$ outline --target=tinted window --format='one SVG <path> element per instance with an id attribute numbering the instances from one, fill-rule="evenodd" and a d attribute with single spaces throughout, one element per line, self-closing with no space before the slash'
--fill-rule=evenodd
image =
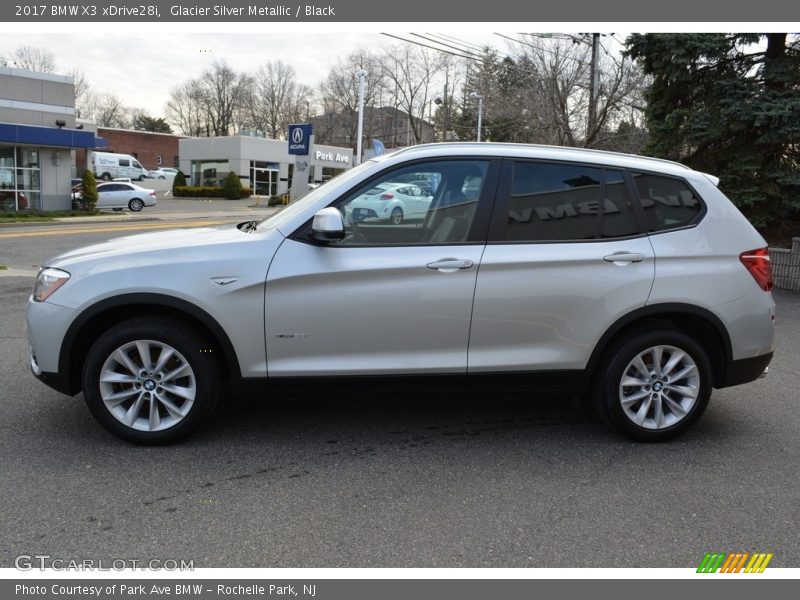
<path id="1" fill-rule="evenodd" d="M 119 166 L 123 167 L 127 167 L 130 166 L 130 163 L 128 159 L 119 159 Z"/>
<path id="2" fill-rule="evenodd" d="M 353 192 L 335 204 L 344 216 L 346 238 L 341 244 L 347 246 L 415 244 L 442 244 L 466 242 L 476 213 L 478 202 L 488 169 L 488 161 L 439 161 L 406 167 L 392 171 Z M 427 189 L 409 184 L 410 180 L 428 182 Z"/>
<path id="3" fill-rule="evenodd" d="M 605 237 L 621 237 L 636 234 L 638 230 L 621 172 L 583 166 L 522 162 L 516 162 L 514 168 L 506 239 L 510 241 L 559 241 L 595 239 Z"/>
<path id="4" fill-rule="evenodd" d="M 699 200 L 687 184 L 680 180 L 666 177 L 632 173 L 645 216 L 646 224 L 649 231 L 658 231 L 686 226 L 692 223 L 702 210 L 702 206 Z"/>

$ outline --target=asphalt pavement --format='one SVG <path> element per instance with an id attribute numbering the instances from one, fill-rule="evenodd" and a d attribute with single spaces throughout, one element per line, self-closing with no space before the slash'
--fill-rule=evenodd
<path id="1" fill-rule="evenodd" d="M 287 394 L 262 398 L 224 398 L 213 422 L 184 444 L 161 448 L 140 448 L 115 439 L 94 422 L 80 397 L 68 398 L 35 381 L 27 366 L 23 319 L 33 277 L 0 276 L 0 567 L 10 567 L 19 554 L 46 554 L 67 560 L 193 559 L 195 567 L 696 567 L 706 552 L 773 552 L 772 567 L 800 567 L 800 410 L 800 295 L 776 291 L 779 319 L 776 355 L 767 378 L 744 386 L 715 391 L 706 414 L 686 435 L 666 444 L 638 444 L 619 437 L 589 415 L 576 411 L 567 400 L 513 394 L 448 392 L 433 394 Z M 37 264 L 44 252 L 114 234 L 101 232 L 37 238 L 0 238 L 0 263 Z"/>

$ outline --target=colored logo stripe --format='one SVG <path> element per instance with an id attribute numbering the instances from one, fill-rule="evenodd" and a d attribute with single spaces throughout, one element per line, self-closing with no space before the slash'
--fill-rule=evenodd
<path id="1" fill-rule="evenodd" d="M 771 553 L 756 553 L 740 552 L 731 554 L 721 553 L 706 553 L 703 559 L 697 569 L 696 573 L 713 573 L 718 571 L 721 573 L 740 573 L 744 567 L 744 573 L 763 573 L 774 555 Z"/>

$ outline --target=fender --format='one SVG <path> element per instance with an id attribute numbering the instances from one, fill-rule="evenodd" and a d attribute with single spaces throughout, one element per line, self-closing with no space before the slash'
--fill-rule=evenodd
<path id="1" fill-rule="evenodd" d="M 722 364 L 725 372 L 716 374 L 715 380 L 724 380 L 727 371 L 732 361 L 732 346 L 729 334 L 723 323 L 714 313 L 707 309 L 695 305 L 682 303 L 660 303 L 644 306 L 625 315 L 613 324 L 598 340 L 587 364 L 586 372 L 592 373 L 603 354 L 615 336 L 621 332 L 625 327 L 639 320 L 647 318 L 655 318 L 666 315 L 684 315 L 698 317 L 709 323 L 719 336 L 725 355 Z M 717 364 L 713 357 L 709 357 L 713 364 Z"/>
<path id="2" fill-rule="evenodd" d="M 229 376 L 232 380 L 241 378 L 241 372 L 237 356 L 229 337 L 219 323 L 204 310 L 185 300 L 163 294 L 147 293 L 131 293 L 112 297 L 98 302 L 83 310 L 69 327 L 63 339 L 59 355 L 59 374 L 66 379 L 66 386 L 72 396 L 80 389 L 79 376 L 75 376 L 71 367 L 74 359 L 75 342 L 83 328 L 94 319 L 106 312 L 128 306 L 165 308 L 176 315 L 184 314 L 202 323 L 209 331 L 219 345 L 224 357 L 225 365 Z"/>

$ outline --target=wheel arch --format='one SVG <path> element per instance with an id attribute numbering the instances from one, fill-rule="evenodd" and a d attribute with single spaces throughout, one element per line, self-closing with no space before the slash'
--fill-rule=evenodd
<path id="1" fill-rule="evenodd" d="M 713 370 L 713 387 L 722 387 L 726 379 L 728 368 L 732 361 L 732 346 L 729 334 L 719 317 L 707 309 L 694 305 L 679 303 L 661 303 L 640 308 L 619 319 L 605 332 L 596 345 L 587 364 L 587 373 L 597 373 L 597 367 L 617 341 L 639 330 L 664 326 L 680 330 L 694 339 L 706 352 Z"/>
<path id="2" fill-rule="evenodd" d="M 93 341 L 104 331 L 125 319 L 138 316 L 163 316 L 177 320 L 189 326 L 196 328 L 207 336 L 218 352 L 218 360 L 223 380 L 231 381 L 241 378 L 241 372 L 235 350 L 228 336 L 216 320 L 204 310 L 185 300 L 167 295 L 148 293 L 130 293 L 102 300 L 83 311 L 69 327 L 62 342 L 59 357 L 59 372 L 64 374 L 66 379 L 67 393 L 73 395 L 81 391 L 81 374 L 85 357 Z"/>

